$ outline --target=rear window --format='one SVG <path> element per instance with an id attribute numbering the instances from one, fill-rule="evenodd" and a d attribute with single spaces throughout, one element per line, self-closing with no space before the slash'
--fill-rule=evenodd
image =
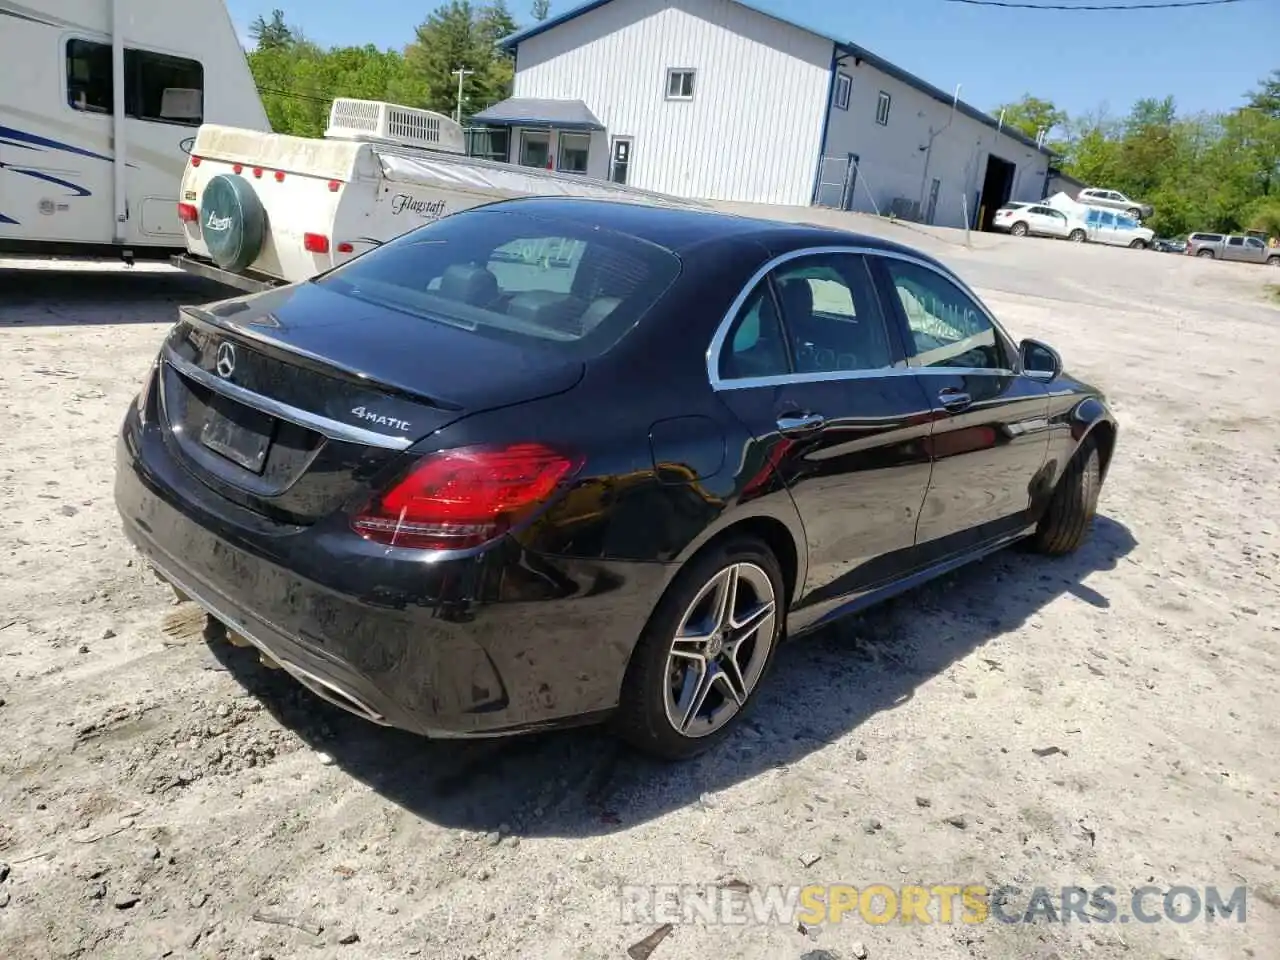
<path id="1" fill-rule="evenodd" d="M 1191 235 L 1191 241 L 1216 243 L 1223 239 L 1223 235 L 1203 233 L 1196 233 Z"/>
<path id="2" fill-rule="evenodd" d="M 594 355 L 609 349 L 644 313 L 678 277 L 682 263 L 672 252 L 649 242 L 596 227 L 494 209 L 479 209 L 456 214 L 416 229 L 314 280 L 331 291 L 434 322 L 462 328 L 476 334 L 579 357 Z"/>

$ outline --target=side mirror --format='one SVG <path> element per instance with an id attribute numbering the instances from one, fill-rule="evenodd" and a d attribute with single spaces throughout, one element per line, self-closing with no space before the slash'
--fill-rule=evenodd
<path id="1" fill-rule="evenodd" d="M 1045 343 L 1032 339 L 1023 339 L 1020 344 L 1020 349 L 1023 371 L 1028 376 L 1048 381 L 1056 379 L 1063 371 L 1063 361 L 1057 351 Z"/>

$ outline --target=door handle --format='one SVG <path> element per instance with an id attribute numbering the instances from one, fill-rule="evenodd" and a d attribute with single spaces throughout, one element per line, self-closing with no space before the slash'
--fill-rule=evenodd
<path id="1" fill-rule="evenodd" d="M 813 433 L 824 427 L 826 422 L 825 417 L 819 413 L 779 417 L 776 422 L 778 430 L 785 436 L 800 436 Z"/>
<path id="2" fill-rule="evenodd" d="M 972 398 L 969 393 L 951 388 L 947 388 L 940 392 L 938 399 L 942 406 L 947 409 L 952 410 L 960 409 L 966 407 L 971 404 Z"/>

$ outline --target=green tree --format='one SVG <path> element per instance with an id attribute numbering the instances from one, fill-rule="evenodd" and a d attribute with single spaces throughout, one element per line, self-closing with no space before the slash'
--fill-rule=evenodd
<path id="1" fill-rule="evenodd" d="M 1067 121 L 1067 113 L 1056 108 L 1052 101 L 1039 98 L 1027 93 L 1017 101 L 997 107 L 993 113 L 997 116 L 1003 114 L 1005 125 L 1016 129 L 1032 139 L 1037 138 L 1042 130 L 1047 135 Z"/>
<path id="2" fill-rule="evenodd" d="M 257 50 L 281 49 L 289 47 L 293 43 L 295 38 L 292 30 L 285 22 L 283 10 L 273 9 L 269 22 L 261 16 L 256 18 L 249 28 L 250 37 L 255 41 Z"/>
<path id="3" fill-rule="evenodd" d="M 496 41 L 516 31 L 516 24 L 503 0 L 477 7 L 467 0 L 452 0 L 447 4 L 437 9 L 416 29 L 415 38 L 405 49 L 405 77 L 396 89 L 408 102 L 451 115 L 458 102 L 458 85 L 455 71 L 461 69 L 470 71 L 464 78 L 462 112 L 465 116 L 509 96 L 513 74 L 512 61 L 496 49 Z"/>

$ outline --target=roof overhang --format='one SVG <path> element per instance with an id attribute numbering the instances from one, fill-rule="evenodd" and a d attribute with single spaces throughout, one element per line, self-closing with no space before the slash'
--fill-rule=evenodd
<path id="1" fill-rule="evenodd" d="M 471 121 L 491 126 L 526 127 L 584 131 L 601 131 L 606 128 L 582 100 L 557 100 L 522 98 L 509 98 L 478 112 L 471 117 Z"/>

